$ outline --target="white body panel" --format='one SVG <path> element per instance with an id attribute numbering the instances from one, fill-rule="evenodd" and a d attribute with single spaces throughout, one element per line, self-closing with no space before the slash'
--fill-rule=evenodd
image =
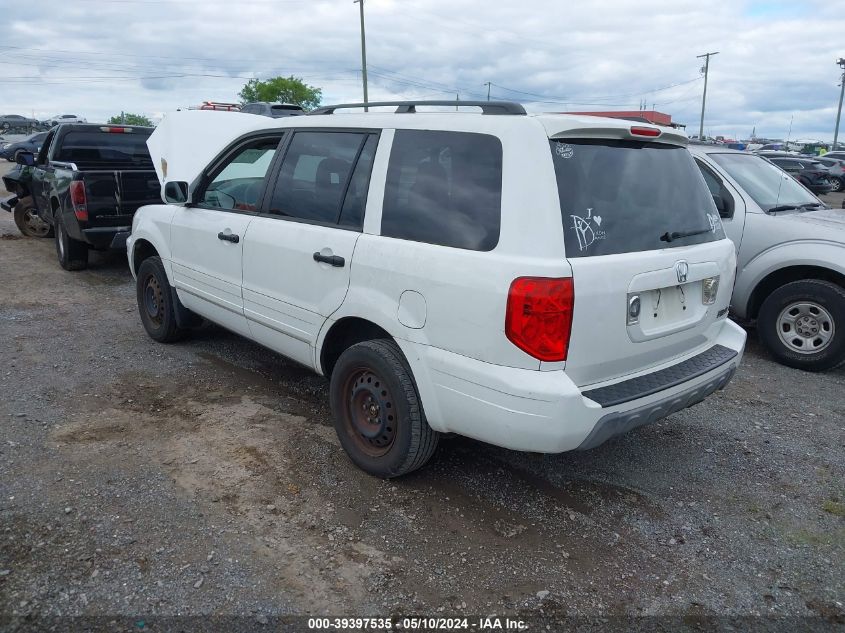
<path id="1" fill-rule="evenodd" d="M 247 214 L 235 213 L 192 207 L 179 207 L 172 219 L 170 248 L 172 260 L 172 282 L 185 306 L 231 330 L 246 336 L 250 334 L 244 315 L 242 288 L 243 239 L 253 216 Z M 232 243 L 218 238 L 218 233 L 238 235 L 239 243 Z"/>
<path id="2" fill-rule="evenodd" d="M 327 318 L 340 307 L 346 295 L 355 245 L 361 234 L 357 232 L 273 218 L 254 218 L 244 241 L 243 288 L 244 310 L 253 338 L 260 343 L 308 366 L 314 366 L 313 350 L 320 329 Z M 339 267 L 315 261 L 313 256 L 315 252 L 343 257 L 346 265 Z"/>
<path id="3" fill-rule="evenodd" d="M 271 120 L 228 113 L 189 112 L 170 115 L 150 139 L 155 164 L 167 152 L 168 179 L 197 183 L 206 165 L 230 142 L 249 131 L 299 127 L 381 129 L 381 136 L 370 180 L 363 230 L 359 232 L 259 215 L 178 207 L 169 234 L 154 228 L 162 206 L 140 209 L 128 248 L 145 238 L 159 251 L 186 307 L 320 372 L 321 349 L 333 325 L 348 317 L 362 318 L 384 329 L 398 343 L 410 364 L 430 426 L 437 430 L 455 432 L 513 449 L 552 452 L 577 448 L 605 415 L 655 404 L 709 384 L 717 370 L 650 396 L 605 409 L 582 394 L 586 386 L 597 388 L 670 367 L 719 344 L 738 353 L 720 372 L 738 366 L 745 342 L 745 331 L 723 318 L 733 280 L 736 253 L 727 238 L 694 246 L 626 254 L 567 259 L 557 184 L 549 144 L 549 136 L 593 135 L 597 138 L 627 138 L 631 122 L 567 116 L 485 116 L 469 114 L 341 114 Z M 395 129 L 449 130 L 496 135 L 503 148 L 500 238 L 493 251 L 480 252 L 380 236 L 382 206 L 389 155 Z M 510 283 L 520 277 L 574 277 L 576 299 L 568 362 L 542 363 L 510 342 L 504 334 L 504 318 Z M 715 304 L 695 307 L 683 315 L 671 301 L 665 316 L 633 328 L 624 322 L 627 292 L 676 289 L 673 265 L 682 258 L 690 264 L 689 289 L 699 288 L 703 278 L 719 274 L 721 283 Z M 314 252 L 344 257 L 343 268 L 313 261 Z M 242 236 L 238 246 L 217 240 L 217 233 L 227 229 Z M 199 130 L 212 130 L 214 134 L 192 151 Z M 679 145 L 683 138 L 667 131 L 665 141 Z"/>

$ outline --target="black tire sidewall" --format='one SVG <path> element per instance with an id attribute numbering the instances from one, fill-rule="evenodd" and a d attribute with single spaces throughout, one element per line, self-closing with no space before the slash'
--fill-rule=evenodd
<path id="1" fill-rule="evenodd" d="M 142 262 L 137 271 L 136 292 L 136 298 L 140 317 L 145 330 L 150 337 L 159 342 L 168 342 L 173 341 L 178 330 L 172 297 L 171 288 L 162 262 L 159 257 L 149 257 Z M 162 290 L 163 315 L 161 324 L 157 325 L 149 318 L 144 305 L 144 294 L 146 283 L 150 276 L 155 276 Z"/>
<path id="2" fill-rule="evenodd" d="M 822 371 L 834 368 L 845 362 L 845 290 L 832 283 L 819 280 L 808 280 L 788 283 L 771 293 L 764 301 L 759 312 L 757 326 L 759 339 L 778 361 L 788 366 L 809 371 Z M 821 352 L 805 355 L 792 351 L 781 342 L 777 330 L 777 320 L 782 310 L 790 304 L 803 300 L 818 303 L 830 313 L 834 322 L 834 339 L 828 347 Z"/>
<path id="3" fill-rule="evenodd" d="M 343 448 L 357 466 L 368 473 L 381 477 L 393 477 L 404 473 L 413 437 L 413 424 L 427 425 L 413 379 L 408 369 L 390 362 L 378 348 L 365 343 L 352 346 L 341 355 L 332 371 L 330 389 L 330 397 L 335 429 Z M 385 455 L 378 457 L 369 456 L 360 449 L 350 434 L 354 432 L 346 423 L 343 412 L 348 405 L 348 399 L 343 390 L 350 373 L 363 367 L 370 369 L 386 383 L 396 409 L 395 421 L 397 428 L 393 445 Z M 406 389 L 410 385 L 417 403 L 410 403 Z"/>

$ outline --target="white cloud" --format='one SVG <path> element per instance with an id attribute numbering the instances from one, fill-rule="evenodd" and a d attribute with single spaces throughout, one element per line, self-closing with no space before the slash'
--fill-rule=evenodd
<path id="1" fill-rule="evenodd" d="M 579 3 L 526 0 L 514 4 L 473 0 L 365 0 L 371 99 L 406 98 L 485 98 L 485 81 L 491 81 L 493 97 L 524 101 L 533 110 L 636 109 L 642 99 L 697 131 L 701 90 L 698 53 L 719 50 L 711 65 L 706 130 L 713 134 L 748 136 L 754 126 L 760 135 L 785 136 L 792 118 L 792 136 L 831 139 L 838 96 L 836 59 L 845 55 L 842 37 L 845 17 L 833 1 L 817 0 L 801 2 L 708 0 L 600 0 Z M 0 51 L 0 111 L 48 116 L 62 111 L 101 120 L 122 110 L 155 114 L 207 100 L 233 101 L 247 78 L 294 74 L 323 89 L 325 102 L 361 100 L 358 6 L 347 0 L 133 0 L 79 0 L 34 9 L 20 2 L 4 8 L 5 26 Z"/>

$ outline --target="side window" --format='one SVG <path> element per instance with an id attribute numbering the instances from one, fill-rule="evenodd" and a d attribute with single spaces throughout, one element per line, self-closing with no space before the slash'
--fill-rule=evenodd
<path id="1" fill-rule="evenodd" d="M 281 138 L 276 136 L 257 140 L 240 148 L 220 167 L 204 191 L 201 201 L 202 206 L 227 210 L 256 211 L 258 207 L 267 172 Z"/>
<path id="2" fill-rule="evenodd" d="M 370 177 L 377 145 L 378 137 L 374 134 L 370 134 L 361 151 L 349 184 L 339 220 L 339 225 L 358 230 L 362 229 Z"/>
<path id="3" fill-rule="evenodd" d="M 722 219 L 729 219 L 733 217 L 734 211 L 734 200 L 732 195 L 718 175 L 700 161 L 696 160 L 698 166 L 710 191 Z"/>
<path id="4" fill-rule="evenodd" d="M 390 237 L 478 251 L 490 251 L 498 244 L 501 218 L 502 148 L 499 139 L 490 135 L 476 133 L 410 130 L 396 130 L 388 166 L 382 220 L 381 234 Z"/>
<path id="5" fill-rule="evenodd" d="M 270 205 L 270 214 L 322 223 L 337 224 L 341 213 L 341 204 L 349 187 L 355 161 L 368 138 L 368 134 L 351 132 L 306 132 L 295 132 L 285 155 Z"/>

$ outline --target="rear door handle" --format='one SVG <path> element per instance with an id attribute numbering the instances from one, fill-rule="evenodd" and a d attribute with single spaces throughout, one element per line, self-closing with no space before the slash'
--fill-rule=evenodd
<path id="1" fill-rule="evenodd" d="M 345 259 L 343 257 L 335 255 L 323 255 L 319 252 L 314 252 L 313 257 L 314 261 L 330 264 L 331 266 L 338 267 L 344 267 L 345 263 Z"/>
<path id="2" fill-rule="evenodd" d="M 219 232 L 217 236 L 220 240 L 226 241 L 237 244 L 239 241 L 239 235 L 230 233 Z"/>

